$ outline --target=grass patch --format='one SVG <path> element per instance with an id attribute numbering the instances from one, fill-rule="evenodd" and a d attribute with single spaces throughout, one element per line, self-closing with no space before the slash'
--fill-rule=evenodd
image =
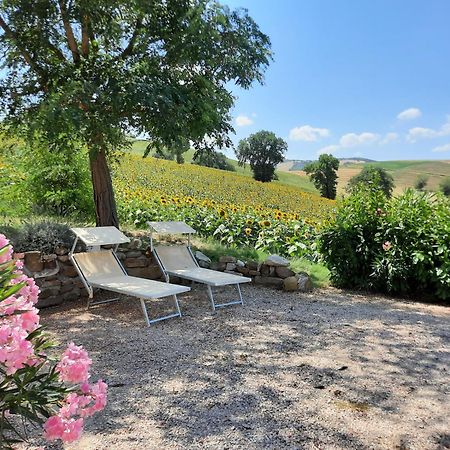
<path id="1" fill-rule="evenodd" d="M 328 269 L 324 266 L 320 264 L 312 262 L 306 259 L 302 258 L 295 258 L 291 260 L 290 268 L 295 272 L 305 272 L 309 274 L 313 283 L 314 287 L 326 287 L 330 286 L 330 273 Z"/>
<path id="2" fill-rule="evenodd" d="M 192 242 L 192 246 L 194 250 L 199 250 L 209 257 L 213 261 L 218 261 L 221 256 L 227 255 L 236 257 L 236 258 L 245 262 L 251 260 L 259 262 L 263 262 L 269 254 L 262 252 L 250 247 L 227 247 L 211 239 L 204 240 L 196 238 Z"/>

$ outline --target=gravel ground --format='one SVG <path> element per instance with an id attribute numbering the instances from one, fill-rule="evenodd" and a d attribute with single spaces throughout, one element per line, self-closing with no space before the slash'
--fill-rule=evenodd
<path id="1" fill-rule="evenodd" d="M 85 346 L 93 360 L 93 380 L 104 378 L 110 386 L 108 407 L 88 421 L 83 438 L 67 449 L 408 449 L 450 449 L 450 307 L 413 303 L 382 297 L 353 294 L 331 289 L 308 294 L 286 293 L 253 286 L 243 286 L 246 305 L 229 307 L 214 313 L 210 310 L 205 292 L 200 286 L 182 296 L 180 301 L 184 317 L 161 322 L 149 328 L 145 326 L 138 301 L 131 299 L 95 307 L 87 312 L 82 302 L 42 311 L 42 321 L 63 346 L 70 340 Z M 150 311 L 162 311 L 163 303 L 152 304 Z"/>

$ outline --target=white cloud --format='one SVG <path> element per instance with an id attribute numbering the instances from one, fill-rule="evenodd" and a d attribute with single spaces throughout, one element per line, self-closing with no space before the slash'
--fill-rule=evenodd
<path id="1" fill-rule="evenodd" d="M 396 141 L 398 138 L 398 134 L 394 132 L 388 132 L 381 141 L 380 144 L 385 144 Z"/>
<path id="2" fill-rule="evenodd" d="M 330 145 L 320 149 L 317 151 L 317 155 L 319 156 L 322 154 L 331 154 L 338 150 L 340 148 L 339 145 Z"/>
<path id="3" fill-rule="evenodd" d="M 423 139 L 441 137 L 450 135 L 450 115 L 447 116 L 447 121 L 437 130 L 429 128 L 418 127 L 412 128 L 408 131 L 407 140 L 413 143 L 419 139 Z"/>
<path id="4" fill-rule="evenodd" d="M 243 115 L 238 115 L 235 120 L 238 127 L 242 127 L 252 125 L 254 121 L 247 116 Z"/>
<path id="5" fill-rule="evenodd" d="M 420 117 L 422 114 L 421 110 L 417 108 L 410 108 L 403 111 L 396 116 L 400 120 L 411 120 Z"/>
<path id="6" fill-rule="evenodd" d="M 330 131 L 325 128 L 316 128 L 309 125 L 304 125 L 299 127 L 296 127 L 290 130 L 289 137 L 291 140 L 298 141 L 314 142 L 319 140 L 320 138 L 330 136 Z"/>
<path id="7" fill-rule="evenodd" d="M 445 152 L 450 152 L 450 144 L 445 144 L 447 145 L 438 146 L 432 149 L 432 152 L 438 153 Z"/>
<path id="8" fill-rule="evenodd" d="M 353 147 L 363 145 L 371 144 L 379 140 L 379 136 L 376 134 L 368 132 L 364 132 L 360 134 L 349 133 L 342 136 L 340 140 L 340 145 L 345 148 Z"/>

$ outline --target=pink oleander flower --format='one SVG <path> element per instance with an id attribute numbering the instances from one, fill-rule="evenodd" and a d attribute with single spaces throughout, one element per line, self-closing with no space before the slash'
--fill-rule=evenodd
<path id="1" fill-rule="evenodd" d="M 0 252 L 0 264 L 10 261 L 12 259 L 13 249 L 11 245 L 10 246 L 9 244 L 9 240 L 2 234 L 0 234 L 0 250 L 1 248 Z M 9 245 L 9 247 L 5 247 L 8 246 Z"/>
<path id="2" fill-rule="evenodd" d="M 392 246 L 391 242 L 387 241 L 383 243 L 382 247 L 384 251 L 388 251 L 390 250 Z"/>
<path id="3" fill-rule="evenodd" d="M 89 394 L 94 401 L 94 404 L 86 408 L 81 409 L 80 413 L 81 417 L 88 417 L 92 415 L 96 412 L 103 410 L 105 408 L 107 401 L 107 384 L 100 380 L 95 384 L 90 386 L 90 392 Z"/>
<path id="4" fill-rule="evenodd" d="M 50 441 L 53 440 L 60 439 L 65 442 L 72 442 L 79 439 L 81 435 L 84 421 L 83 418 L 75 419 L 72 418 L 68 419 L 57 415 L 51 417 L 44 423 L 44 435 L 46 439 Z"/>
<path id="5" fill-rule="evenodd" d="M 12 375 L 19 369 L 23 368 L 34 355 L 34 348 L 30 341 L 27 340 L 28 332 L 17 326 L 11 326 L 11 323 L 6 322 L 0 325 L 0 363 L 5 366 L 7 375 Z"/>
<path id="6" fill-rule="evenodd" d="M 89 371 L 92 361 L 85 350 L 81 346 L 77 346 L 72 342 L 63 354 L 61 360 L 57 366 L 57 371 L 59 372 L 61 380 L 72 383 L 83 383 L 87 381 L 89 377 Z"/>

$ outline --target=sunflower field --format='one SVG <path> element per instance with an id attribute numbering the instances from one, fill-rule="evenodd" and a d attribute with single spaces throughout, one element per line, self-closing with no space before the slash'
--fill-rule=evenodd
<path id="1" fill-rule="evenodd" d="M 116 167 L 113 174 L 115 192 L 121 221 L 144 229 L 148 220 L 182 220 L 196 229 L 201 236 L 212 237 L 229 246 L 248 246 L 270 252 L 291 256 L 314 256 L 317 231 L 335 215 L 335 202 L 291 187 L 276 183 L 262 183 L 245 176 L 215 169 L 152 158 L 142 158 L 126 155 Z"/>

